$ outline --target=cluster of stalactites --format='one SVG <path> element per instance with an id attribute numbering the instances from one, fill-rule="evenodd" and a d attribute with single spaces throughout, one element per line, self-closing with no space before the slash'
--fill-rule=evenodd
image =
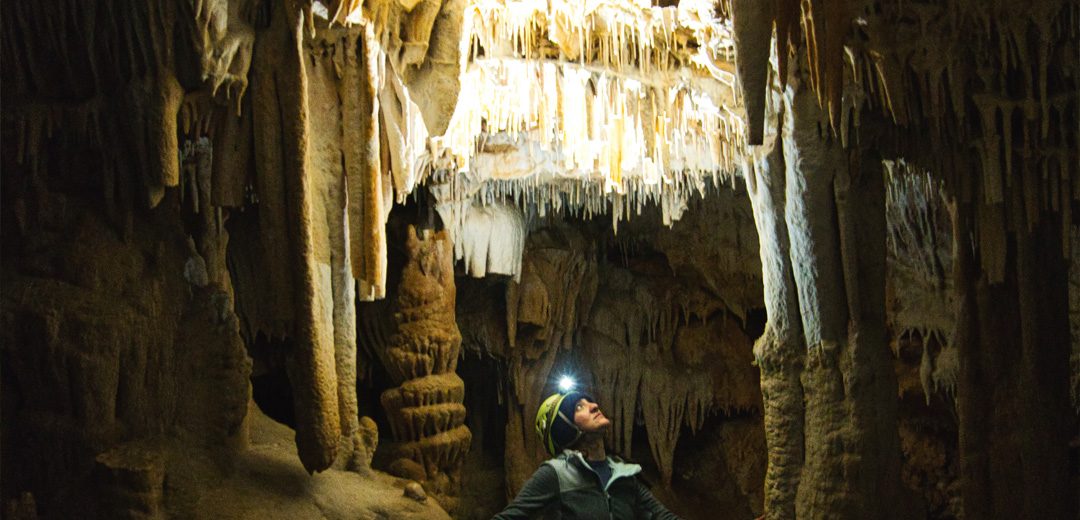
<path id="1" fill-rule="evenodd" d="M 886 194 L 887 249 L 890 286 L 887 314 L 890 328 L 898 332 L 894 347 L 907 337 L 923 343 L 919 374 L 927 404 L 934 393 L 954 396 L 958 373 L 958 355 L 953 340 L 955 326 L 955 297 L 951 273 L 954 243 L 947 197 L 941 181 L 933 179 L 928 172 L 901 161 L 884 161 L 884 167 L 887 175 Z M 932 343 L 941 346 L 938 350 L 931 348 Z"/>
<path id="2" fill-rule="evenodd" d="M 912 16 L 934 29 L 935 38 L 908 49 L 912 56 L 906 68 L 895 66 L 896 59 L 886 62 L 893 70 L 880 79 L 890 93 L 888 109 L 899 123 L 922 123 L 929 127 L 934 141 L 961 144 L 957 150 L 934 150 L 934 157 L 918 159 L 943 176 L 946 184 L 961 203 L 974 203 L 987 209 L 979 212 L 975 227 L 982 269 L 993 283 L 1005 279 L 1007 229 L 1029 230 L 1050 214 L 1060 218 L 1064 234 L 1073 224 L 1072 203 L 1080 200 L 1080 132 L 1075 123 L 1080 117 L 1080 63 L 1075 58 L 1080 49 L 1080 11 L 1075 4 L 1042 2 L 1022 11 L 1006 4 L 978 5 L 959 2 L 950 9 L 900 10 L 892 16 Z M 1063 256 L 1070 256 L 1069 236 L 1062 236 Z M 924 51 L 931 45 L 958 50 L 954 52 Z M 979 36 L 976 44 L 970 43 L 972 33 Z M 900 85 L 917 85 L 917 89 L 903 89 Z"/>
<path id="3" fill-rule="evenodd" d="M 729 86 L 734 79 L 730 72 L 720 72 L 716 61 L 734 62 L 733 46 L 726 22 L 714 16 L 712 2 L 684 0 L 675 7 L 653 6 L 651 2 L 606 1 L 586 2 L 556 0 L 506 2 L 495 0 L 474 0 L 466 9 L 463 57 L 476 58 L 480 52 L 483 56 L 547 59 L 592 64 L 602 68 L 618 71 L 634 69 L 643 74 L 666 73 L 683 66 L 694 66 L 713 74 L 722 74 Z"/>
<path id="4" fill-rule="evenodd" d="M 447 172 L 466 178 L 466 190 L 456 189 L 455 201 L 463 190 L 483 204 L 494 198 L 534 201 L 538 214 L 560 211 L 563 206 L 588 214 L 612 213 L 614 224 L 640 210 L 646 200 L 664 204 L 667 224 L 679 217 L 690 192 L 700 191 L 706 176 L 716 185 L 718 176 L 727 176 L 745 143 L 742 116 L 732 109 L 734 78 L 727 63 L 734 58 L 726 23 L 714 17 L 710 3 L 681 2 L 680 7 L 654 8 L 647 3 L 505 2 L 477 1 L 467 7 L 462 35 L 462 93 L 445 135 L 431 139 L 429 159 L 422 159 L 437 181 Z"/>
<path id="5" fill-rule="evenodd" d="M 506 60 L 480 60 L 473 63 L 462 77 L 462 90 L 471 94 L 460 99 L 447 133 L 439 141 L 438 155 L 451 154 L 460 168 L 493 178 L 523 177 L 534 174 L 603 179 L 616 191 L 624 177 L 638 177 L 643 185 L 667 181 L 672 172 L 687 171 L 702 173 L 732 170 L 732 162 L 744 143 L 741 117 L 720 101 L 678 78 L 647 83 L 570 63 Z M 482 137 L 502 133 L 516 140 L 528 139 L 532 145 L 520 149 L 529 154 L 527 161 L 505 166 L 474 164 L 473 159 L 495 145 Z"/>
<path id="6" fill-rule="evenodd" d="M 607 181 L 594 178 L 577 178 L 558 176 L 551 169 L 544 173 L 510 178 L 495 178 L 489 175 L 474 176 L 474 172 L 490 171 L 486 167 L 456 174 L 444 170 L 428 178 L 428 185 L 439 201 L 440 214 L 445 222 L 464 222 L 475 208 L 489 208 L 508 204 L 519 208 L 523 215 L 526 227 L 541 222 L 548 216 L 564 215 L 576 218 L 591 219 L 606 215 L 611 219 L 613 230 L 617 233 L 619 224 L 643 213 L 648 206 L 652 205 L 660 209 L 663 225 L 670 227 L 683 216 L 692 198 L 707 196 L 735 179 L 727 171 L 699 172 L 672 172 L 665 181 L 651 184 L 641 182 L 640 178 L 623 177 L 618 189 L 611 189 Z M 513 167 L 505 154 L 484 154 L 480 163 L 494 167 Z"/>
<path id="7" fill-rule="evenodd" d="M 226 104 L 237 111 L 246 88 L 254 34 L 251 25 L 254 14 L 253 1 L 205 1 L 186 6 L 156 0 L 122 8 L 107 0 L 83 5 L 79 2 L 10 3 L 3 6 L 3 46 L 5 96 L 16 101 L 5 104 L 5 124 L 17 129 L 17 161 L 35 174 L 40 168 L 72 169 L 47 153 L 50 140 L 67 149 L 84 146 L 100 154 L 103 195 L 109 217 L 130 233 L 133 208 L 157 206 L 166 190 L 193 179 L 180 170 L 184 148 L 204 137 L 214 139 L 213 113 Z M 215 164 L 213 200 L 200 201 L 203 209 L 216 205 L 231 205 L 237 198 L 227 194 L 221 170 Z M 184 78 L 186 85 L 180 84 L 180 68 L 195 73 Z M 192 90 L 191 81 L 202 81 L 204 89 Z M 34 34 L 50 34 L 53 38 L 32 38 Z M 138 150 L 132 155 L 120 150 Z"/>
<path id="8" fill-rule="evenodd" d="M 975 225 L 975 240 L 981 245 L 980 266 L 993 283 L 1004 279 L 1006 230 L 1030 229 L 1047 216 L 1061 219 L 1063 231 L 1073 225 L 1072 204 L 1080 199 L 1080 132 L 1074 123 L 1080 118 L 1080 61 L 1076 60 L 1080 38 L 1080 7 L 1071 2 L 1039 2 L 1032 4 L 954 0 L 934 3 L 886 2 L 873 12 L 852 9 L 844 3 L 786 0 L 776 3 L 732 0 L 730 4 L 751 136 L 760 136 L 764 107 L 760 92 L 769 88 L 763 71 L 777 66 L 782 84 L 787 78 L 788 60 L 797 59 L 805 64 L 807 78 L 832 129 L 847 147 L 851 130 L 857 131 L 865 114 L 882 114 L 901 128 L 898 155 L 935 173 L 959 202 L 984 206 Z M 754 52 L 776 27 L 777 64 L 771 64 L 768 52 Z M 1069 257 L 1069 240 L 1062 236 L 1063 254 Z"/>
<path id="9" fill-rule="evenodd" d="M 646 200 L 663 204 L 666 224 L 678 219 L 689 195 L 702 192 L 707 181 L 714 185 L 729 177 L 744 141 L 742 118 L 722 103 L 719 107 L 709 95 L 686 84 L 648 84 L 566 63 L 494 60 L 474 63 L 463 77 L 463 91 L 474 94 L 461 98 L 446 135 L 433 141 L 442 147 L 433 165 L 464 179 L 451 181 L 464 186 L 488 185 L 466 191 L 478 192 L 481 203 L 496 198 L 533 202 L 540 215 L 566 207 L 589 215 L 611 213 L 614 223 L 640 211 Z"/>

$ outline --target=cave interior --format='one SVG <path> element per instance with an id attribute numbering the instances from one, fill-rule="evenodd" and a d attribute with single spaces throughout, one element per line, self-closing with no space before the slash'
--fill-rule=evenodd
<path id="1" fill-rule="evenodd" d="M 491 519 L 548 456 L 533 430 L 536 409 L 564 375 L 597 400 L 613 424 L 604 437 L 608 451 L 643 467 L 639 478 L 668 509 L 685 519 L 1080 519 L 1080 228 L 1071 216 L 1080 204 L 1080 4 L 1075 0 L 336 0 L 13 0 L 0 4 L 0 230 L 0 515 L 8 519 L 165 518 Z"/>

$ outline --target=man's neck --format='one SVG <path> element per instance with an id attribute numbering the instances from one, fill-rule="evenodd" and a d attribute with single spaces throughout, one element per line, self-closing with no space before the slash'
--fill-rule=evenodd
<path id="1" fill-rule="evenodd" d="M 607 459 L 603 436 L 599 435 L 587 435 L 580 443 L 578 448 L 586 459 L 590 461 L 602 461 Z"/>

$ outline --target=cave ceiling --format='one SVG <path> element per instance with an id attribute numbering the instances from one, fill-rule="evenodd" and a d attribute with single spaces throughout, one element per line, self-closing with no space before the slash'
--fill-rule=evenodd
<path id="1" fill-rule="evenodd" d="M 368 146 L 384 158 L 383 214 L 424 183 L 436 194 L 444 220 L 461 221 L 467 205 L 501 200 L 539 214 L 566 209 L 584 216 L 615 212 L 614 222 L 638 212 L 648 201 L 663 206 L 666 223 L 679 218 L 687 197 L 732 178 L 767 133 L 775 131 L 777 110 L 768 93 L 784 88 L 791 60 L 805 60 L 810 84 L 823 111 L 821 127 L 847 144 L 864 130 L 863 118 L 912 130 L 895 134 L 885 155 L 905 158 L 944 178 L 954 193 L 1004 206 L 1014 160 L 1023 170 L 1016 180 L 1043 177 L 1023 192 L 1021 221 L 1036 220 L 1039 207 L 1060 208 L 1075 193 L 1076 133 L 1067 130 L 1076 112 L 1074 47 L 1078 9 L 1068 3 L 1038 2 L 1027 9 L 1005 2 L 820 2 L 682 1 L 505 2 L 490 0 L 287 1 L 284 11 L 311 53 L 328 53 L 342 82 L 344 60 L 361 60 L 365 69 L 350 90 L 373 84 L 369 109 L 377 125 L 367 143 L 347 142 L 347 149 Z M 87 143 L 148 145 L 134 157 L 104 156 L 106 175 L 137 176 L 143 192 L 120 197 L 120 205 L 157 205 L 167 187 L 177 186 L 183 140 L 212 135 L 223 106 L 242 113 L 250 81 L 255 36 L 273 12 L 268 2 L 207 0 L 145 5 L 124 21 L 109 18 L 115 2 L 98 2 L 77 8 L 61 1 L 9 8 L 5 21 L 6 98 L 19 146 L 19 162 L 34 165 L 41 139 L 60 127 Z M 341 31 L 365 42 L 361 58 L 335 47 Z M 242 204 L 243 180 L 234 180 L 232 190 L 214 188 L 225 205 Z M 118 128 L 113 118 L 136 110 L 150 116 L 136 118 L 145 128 Z M 65 37 L 22 41 L 36 30 Z M 989 256 L 986 267 L 997 276 L 1000 260 Z M 956 173 L 972 171 L 980 183 Z"/>

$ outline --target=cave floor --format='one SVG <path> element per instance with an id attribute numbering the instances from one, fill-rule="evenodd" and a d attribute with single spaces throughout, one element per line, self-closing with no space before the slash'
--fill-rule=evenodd
<path id="1" fill-rule="evenodd" d="M 251 404 L 249 408 L 250 446 L 236 460 L 228 472 L 210 471 L 219 475 L 208 475 L 208 466 L 194 461 L 179 464 L 186 467 L 186 477 L 198 480 L 201 484 L 195 502 L 179 506 L 195 518 L 262 519 L 288 518 L 359 519 L 450 520 L 447 514 L 431 496 L 423 503 L 404 496 L 403 489 L 407 482 L 377 471 L 370 471 L 363 475 L 353 472 L 331 469 L 309 476 L 302 466 L 297 455 L 293 430 L 271 419 Z M 183 501 L 183 491 L 174 494 L 174 500 Z"/>

